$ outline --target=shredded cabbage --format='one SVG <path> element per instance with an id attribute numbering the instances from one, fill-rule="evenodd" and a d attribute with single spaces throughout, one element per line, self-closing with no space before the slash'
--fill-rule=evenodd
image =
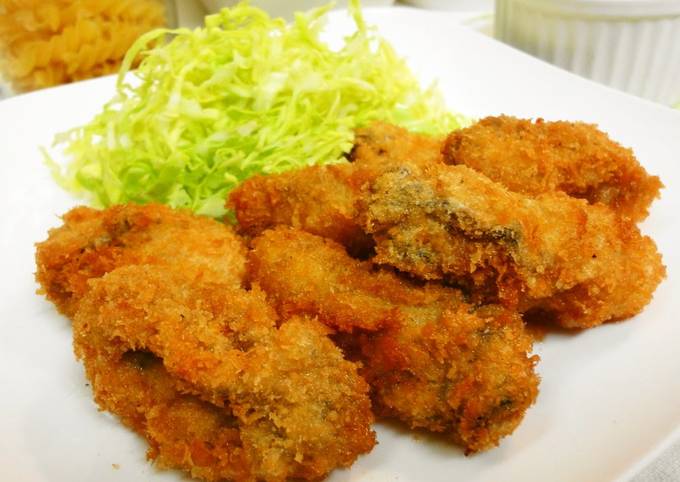
<path id="1" fill-rule="evenodd" d="M 64 166 L 48 160 L 59 183 L 68 190 L 85 197 L 99 207 L 124 202 L 160 202 L 216 217 L 223 215 L 226 194 L 243 180 L 257 173 L 275 173 L 310 165 L 337 162 L 352 148 L 354 128 L 377 119 L 401 125 L 418 132 L 442 133 L 459 127 L 465 119 L 449 112 L 435 86 L 423 90 L 405 63 L 373 28 L 365 25 L 357 0 L 349 6 L 357 29 L 336 51 L 319 39 L 329 6 L 296 15 L 293 23 L 271 18 L 262 10 L 242 3 L 205 18 L 205 29 L 156 30 L 142 36 L 128 51 L 118 78 L 116 95 L 90 123 L 57 136 L 54 144 L 62 146 L 67 160 Z M 141 56 L 143 61 L 129 76 L 133 62 Z M 163 45 L 159 44 L 168 33 L 173 39 Z"/>

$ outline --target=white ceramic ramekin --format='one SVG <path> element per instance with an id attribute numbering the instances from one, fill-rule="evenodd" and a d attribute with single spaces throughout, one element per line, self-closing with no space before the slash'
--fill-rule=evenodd
<path id="1" fill-rule="evenodd" d="M 636 95 L 669 105 L 680 102 L 680 0 L 496 0 L 496 37 L 527 52 L 578 74 Z"/>

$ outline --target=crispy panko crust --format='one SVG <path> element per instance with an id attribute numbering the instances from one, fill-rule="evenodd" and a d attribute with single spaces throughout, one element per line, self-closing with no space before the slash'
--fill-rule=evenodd
<path id="1" fill-rule="evenodd" d="M 356 221 L 357 213 L 354 204 L 363 181 L 362 173 L 356 171 L 353 165 L 315 166 L 278 175 L 257 175 L 248 179 L 230 193 L 228 206 L 235 211 L 239 232 L 248 237 L 256 236 L 266 229 L 279 225 L 289 225 L 340 242 L 355 255 L 364 256 L 372 248 L 372 239 L 362 229 Z"/>
<path id="2" fill-rule="evenodd" d="M 456 290 L 433 284 L 418 286 L 386 270 L 375 271 L 369 263 L 352 259 L 339 244 L 298 230 L 282 227 L 265 232 L 254 240 L 249 257 L 250 272 L 282 313 L 317 316 L 321 321 L 350 332 L 353 326 L 361 329 L 351 334 L 339 334 L 338 341 L 352 357 L 363 362 L 362 374 L 372 387 L 375 407 L 380 415 L 398 419 L 413 427 L 444 433 L 465 447 L 468 453 L 491 448 L 514 430 L 537 395 L 538 378 L 532 370 L 538 357 L 529 357 L 533 340 L 524 330 L 523 323 L 517 314 L 493 305 L 476 310 L 462 301 L 462 295 Z"/>
<path id="3" fill-rule="evenodd" d="M 115 206 L 102 211 L 84 207 L 74 208 L 63 216 L 64 226 L 50 230 L 48 240 L 37 244 L 36 259 L 37 268 L 36 279 L 41 285 L 48 299 L 53 302 L 62 313 L 71 317 L 75 312 L 77 302 L 87 290 L 87 279 L 100 277 L 117 267 L 134 264 L 171 264 L 182 263 L 189 269 L 201 272 L 203 276 L 221 280 L 239 286 L 245 274 L 245 244 L 231 229 L 212 219 L 192 215 L 189 211 L 174 210 L 166 206 L 153 204 L 143 206 L 128 204 Z"/>
<path id="4" fill-rule="evenodd" d="M 624 319 L 639 313 L 649 302 L 656 287 L 666 274 L 653 240 L 642 235 L 631 220 L 621 217 L 602 204 L 590 205 L 585 201 L 559 193 L 548 193 L 533 198 L 512 192 L 465 166 L 435 165 L 424 170 L 411 166 L 396 167 L 375 180 L 365 201 L 364 225 L 376 242 L 376 262 L 390 265 L 424 279 L 445 279 L 458 284 L 482 302 L 496 301 L 542 318 L 550 318 L 567 328 L 587 328 L 612 320 Z"/>
<path id="5" fill-rule="evenodd" d="M 365 257 L 371 252 L 372 241 L 357 222 L 358 213 L 355 204 L 363 186 L 396 161 L 391 154 L 395 153 L 415 164 L 431 164 L 434 158 L 443 163 L 441 151 L 442 141 L 422 135 L 412 134 L 402 128 L 378 122 L 369 127 L 357 130 L 353 149 L 349 157 L 360 162 L 325 166 L 315 166 L 278 175 L 258 175 L 251 177 L 230 193 L 227 207 L 235 211 L 239 231 L 246 236 L 256 236 L 266 229 L 279 225 L 287 225 L 340 242 L 354 256 Z"/>
<path id="6" fill-rule="evenodd" d="M 477 303 L 499 302 L 528 313 L 529 319 L 550 320 L 568 328 L 585 328 L 635 315 L 650 301 L 653 291 L 666 274 L 652 239 L 641 235 L 631 219 L 620 215 L 601 203 L 590 204 L 561 192 L 527 195 L 510 190 L 466 166 L 446 165 L 432 147 L 437 142 L 422 136 L 412 136 L 405 131 L 385 131 L 378 126 L 376 134 L 370 135 L 371 129 L 365 130 L 352 154 L 353 164 L 317 167 L 247 181 L 232 194 L 231 203 L 243 230 L 252 236 L 274 225 L 288 225 L 341 242 L 354 256 L 353 239 L 361 239 L 361 244 L 373 248 L 362 253 L 365 258 L 375 250 L 373 261 L 393 266 L 421 279 L 443 279 L 460 287 Z M 285 204 L 267 202 L 262 199 L 285 199 Z M 338 226 L 342 226 L 342 235 L 337 234 Z M 422 153 L 415 154 L 422 143 Z"/>
<path id="7" fill-rule="evenodd" d="M 484 118 L 470 127 L 452 132 L 447 138 L 442 150 L 447 163 L 465 165 L 482 173 L 513 191 L 533 195 L 554 191 L 563 191 L 571 196 L 585 199 L 592 203 L 601 202 L 635 221 L 643 220 L 648 214 L 649 205 L 658 197 L 662 184 L 658 176 L 650 176 L 636 159 L 632 151 L 611 140 L 606 134 L 593 125 L 577 122 L 546 122 L 541 119 L 533 121 L 506 116 Z"/>
<path id="8" fill-rule="evenodd" d="M 325 324 L 340 331 L 351 332 L 356 329 L 375 331 L 384 328 L 394 321 L 396 304 L 409 305 L 414 311 L 430 318 L 439 313 L 441 300 L 456 297 L 459 293 L 430 285 L 416 289 L 412 282 L 396 277 L 391 271 L 374 269 L 372 262 L 351 259 L 341 245 L 331 240 L 286 227 L 280 227 L 265 231 L 260 237 L 254 239 L 248 258 L 248 273 L 266 293 L 283 319 L 302 312 L 316 317 Z M 434 314 L 428 314 L 430 310 L 434 310 Z"/>
<path id="9" fill-rule="evenodd" d="M 149 440 L 151 457 L 157 457 L 161 466 L 183 469 L 193 476 L 209 480 L 223 479 L 281 481 L 291 478 L 318 479 L 337 467 L 350 465 L 359 454 L 369 451 L 374 445 L 374 434 L 370 428 L 372 418 L 366 383 L 358 376 L 355 364 L 347 361 L 327 337 L 327 329 L 316 321 L 295 317 L 276 329 L 274 313 L 257 287 L 249 292 L 222 282 L 209 282 L 188 274 L 180 263 L 177 267 L 147 265 L 122 267 L 90 283 L 91 289 L 82 300 L 74 319 L 74 343 L 77 356 L 83 360 L 99 406 L 119 415 L 123 421 Z"/>
<path id="10" fill-rule="evenodd" d="M 355 131 L 355 142 L 349 157 L 351 162 L 359 162 L 368 166 L 385 166 L 390 163 L 406 159 L 411 163 L 423 166 L 433 163 L 445 163 L 444 153 L 442 149 L 444 139 L 411 132 L 401 127 L 380 122 L 374 122 L 368 126 Z"/>
<path id="11" fill-rule="evenodd" d="M 356 203 L 362 189 L 390 165 L 415 165 L 421 167 L 440 164 L 466 164 L 516 192 L 534 196 L 545 192 L 562 191 L 572 196 L 606 204 L 618 212 L 637 221 L 646 217 L 649 205 L 658 195 L 662 185 L 658 177 L 649 175 L 639 164 L 630 150 L 623 148 L 593 126 L 581 123 L 532 121 L 502 117 L 484 119 L 471 127 L 451 133 L 446 140 L 410 133 L 405 129 L 382 123 L 376 123 L 356 131 L 355 145 L 349 157 L 351 165 L 318 166 L 276 175 L 255 176 L 247 180 L 230 194 L 227 206 L 235 211 L 241 232 L 250 237 L 276 225 L 288 225 L 335 240 L 346 246 L 350 253 L 365 256 L 371 246 L 371 241 L 356 222 L 358 213 Z"/>
<path id="12" fill-rule="evenodd" d="M 83 360 L 99 406 L 114 413 L 149 441 L 149 456 L 161 467 L 178 468 L 205 480 L 280 481 L 292 478 L 318 480 L 336 467 L 348 466 L 375 445 L 368 385 L 357 373 L 357 369 L 327 337 L 329 329 L 316 321 L 292 315 L 281 328 L 276 328 L 282 322 L 256 285 L 245 291 L 245 244 L 230 228 L 218 222 L 165 207 L 127 205 L 100 211 L 80 207 L 65 215 L 65 226 L 50 231 L 49 239 L 37 246 L 38 280 L 49 299 L 74 319 L 74 345 L 77 356 Z"/>

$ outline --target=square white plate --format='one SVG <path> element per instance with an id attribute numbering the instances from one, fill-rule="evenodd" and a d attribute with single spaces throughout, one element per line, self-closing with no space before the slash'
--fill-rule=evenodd
<path id="1" fill-rule="evenodd" d="M 457 447 L 423 435 L 416 436 L 396 426 L 378 425 L 379 445 L 350 469 L 332 474 L 332 481 L 609 481 L 630 475 L 653 453 L 680 433 L 676 429 L 680 424 L 680 279 L 680 230 L 677 224 L 680 207 L 680 114 L 575 77 L 449 21 L 446 14 L 400 9 L 367 11 L 367 16 L 407 59 L 424 80 L 438 78 L 452 109 L 475 116 L 505 113 L 519 116 L 592 121 L 634 150 L 649 172 L 660 175 L 666 187 L 642 228 L 656 240 L 668 267 L 668 279 L 659 287 L 651 306 L 634 319 L 572 335 L 551 334 L 535 347 L 542 360 L 537 368 L 543 377 L 540 396 L 517 431 L 494 450 L 466 458 Z M 97 411 L 81 367 L 72 355 L 70 323 L 35 293 L 33 243 L 44 239 L 48 228 L 60 224 L 57 216 L 78 202 L 54 184 L 37 148 L 50 145 L 54 134 L 88 121 L 113 94 L 113 78 L 102 78 L 0 101 L 0 357 L 0 479 L 10 481 L 80 481 L 181 480 L 177 472 L 159 472 L 144 460 L 145 443 L 107 414 Z M 333 35 L 348 29 L 350 22 L 338 12 L 328 28 Z"/>

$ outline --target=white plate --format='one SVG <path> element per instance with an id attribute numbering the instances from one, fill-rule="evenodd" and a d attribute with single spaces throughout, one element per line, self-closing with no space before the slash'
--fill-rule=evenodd
<path id="1" fill-rule="evenodd" d="M 572 335 L 552 334 L 535 348 L 542 358 L 538 368 L 543 378 L 540 396 L 517 431 L 494 450 L 466 458 L 457 447 L 390 426 L 377 426 L 380 444 L 348 470 L 333 473 L 332 481 L 606 481 L 629 475 L 680 426 L 680 295 L 680 231 L 675 223 L 680 211 L 680 114 L 575 77 L 474 32 L 453 25 L 445 15 L 404 9 L 372 10 L 368 16 L 426 80 L 437 76 L 451 106 L 470 115 L 509 114 L 595 122 L 621 142 L 632 147 L 650 172 L 660 175 L 667 188 L 642 227 L 656 239 L 670 274 L 659 288 L 651 305 L 637 318 Z M 49 144 L 54 133 L 87 121 L 112 94 L 113 79 L 104 78 L 0 101 L 0 243 L 0 478 L 5 481 L 78 481 L 181 480 L 177 472 L 158 472 L 144 460 L 145 443 L 109 415 L 97 411 L 82 371 L 72 354 L 70 325 L 48 302 L 35 295 L 33 243 L 46 237 L 47 228 L 59 224 L 58 215 L 77 202 L 55 185 L 43 163 L 37 146 Z M 336 33 L 350 24 L 338 13 L 331 25 Z"/>

